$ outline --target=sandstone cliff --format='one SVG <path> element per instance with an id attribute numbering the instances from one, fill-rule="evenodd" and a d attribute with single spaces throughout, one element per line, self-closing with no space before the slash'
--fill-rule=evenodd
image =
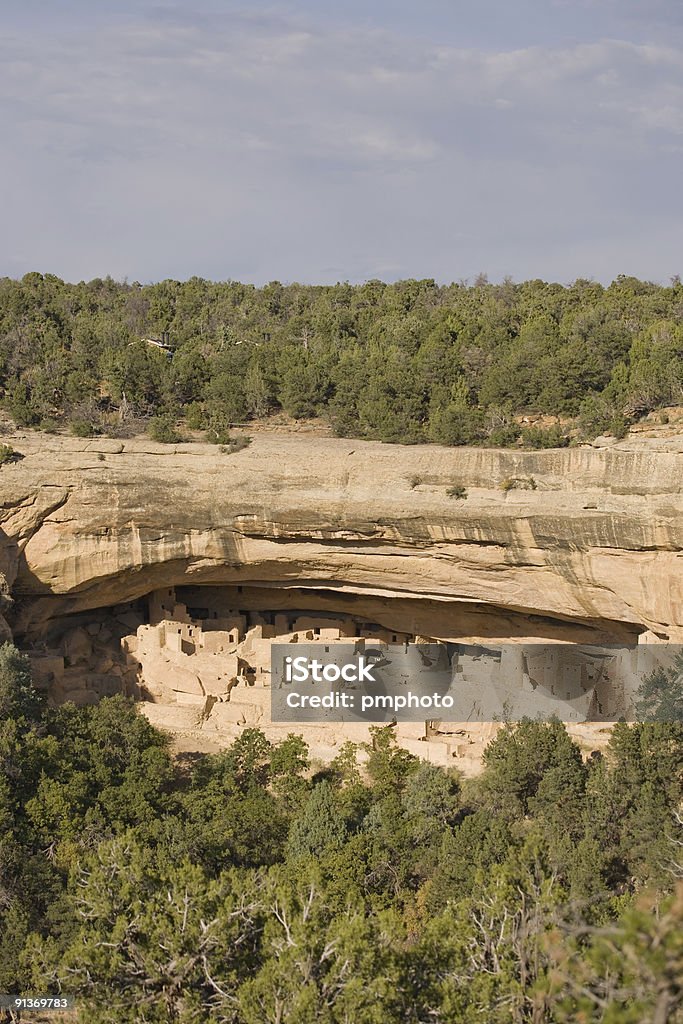
<path id="1" fill-rule="evenodd" d="M 123 442 L 15 435 L 9 440 L 25 458 L 0 468 L 0 566 L 15 601 L 7 615 L 16 633 L 32 638 L 54 617 L 129 601 L 165 584 L 225 584 L 272 588 L 281 608 L 293 597 L 282 590 L 293 586 L 323 607 L 353 609 L 391 627 L 438 637 L 530 637 L 608 641 L 647 631 L 683 641 L 683 593 L 682 444 L 633 440 L 604 448 L 589 447 L 545 452 L 523 452 L 395 446 L 342 439 L 260 436 L 248 448 L 231 456 L 204 444 L 162 446 L 140 440 Z M 464 486 L 467 498 L 448 497 L 447 487 Z"/>

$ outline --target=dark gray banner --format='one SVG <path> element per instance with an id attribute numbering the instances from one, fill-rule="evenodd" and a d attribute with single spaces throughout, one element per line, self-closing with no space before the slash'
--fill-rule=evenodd
<path id="1" fill-rule="evenodd" d="M 447 643 L 391 645 L 363 640 L 345 643 L 272 644 L 271 681 L 271 713 L 273 722 L 376 722 L 441 720 L 447 722 L 490 721 L 555 718 L 566 722 L 634 720 L 683 720 L 683 646 L 671 643 L 600 647 L 566 644 L 481 646 Z"/>

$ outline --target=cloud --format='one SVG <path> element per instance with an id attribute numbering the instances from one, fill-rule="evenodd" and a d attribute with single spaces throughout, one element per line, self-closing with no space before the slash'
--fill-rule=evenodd
<path id="1" fill-rule="evenodd" d="M 5 154 L 0 180 L 10 203 L 5 226 L 6 274 L 37 267 L 77 279 L 106 273 L 140 279 L 192 275 L 315 280 L 388 275 L 458 279 L 486 268 L 493 275 L 571 277 L 626 271 L 659 278 L 679 270 L 668 190 L 674 189 L 683 116 L 683 51 L 670 43 L 616 39 L 492 50 L 420 40 L 384 29 L 336 25 L 271 11 L 210 13 L 164 8 L 151 16 L 123 15 L 105 22 L 74 21 L 69 30 L 51 34 L 17 29 L 0 40 L 0 106 Z"/>

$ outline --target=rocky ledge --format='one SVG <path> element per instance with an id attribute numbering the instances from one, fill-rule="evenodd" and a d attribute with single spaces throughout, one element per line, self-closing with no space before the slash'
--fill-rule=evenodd
<path id="1" fill-rule="evenodd" d="M 24 457 L 0 466 L 0 564 L 6 616 L 16 636 L 38 637 L 49 621 L 76 612 L 121 604 L 165 585 L 206 584 L 271 588 L 278 607 L 288 604 L 283 590 L 295 588 L 321 607 L 342 607 L 394 628 L 436 637 L 620 640 L 648 631 L 662 638 L 683 640 L 683 443 L 634 440 L 616 444 L 539 452 L 399 446 L 342 439 L 263 435 L 242 451 L 228 455 L 205 443 L 163 446 L 144 441 L 83 440 L 25 433 L 5 439 Z"/>

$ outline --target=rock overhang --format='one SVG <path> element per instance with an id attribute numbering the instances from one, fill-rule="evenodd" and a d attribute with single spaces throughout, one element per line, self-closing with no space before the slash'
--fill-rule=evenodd
<path id="1" fill-rule="evenodd" d="M 37 633 L 51 618 L 129 601 L 166 584 L 239 585 L 271 590 L 280 602 L 294 599 L 296 591 L 325 593 L 324 601 L 367 608 L 375 617 L 396 612 L 406 624 L 437 616 L 440 631 L 491 636 L 497 620 L 501 635 L 575 639 L 612 634 L 619 639 L 647 630 L 672 639 L 683 638 L 681 454 L 677 451 L 581 448 L 536 452 L 408 447 L 334 439 L 263 436 L 239 453 L 227 455 L 208 445 L 156 446 L 146 442 L 89 442 L 29 434 L 12 442 L 25 458 L 0 470 L 0 516 L 3 568 L 16 603 L 9 616 L 18 633 Z M 446 490 L 456 482 L 467 491 L 463 499 L 450 498 Z"/>

